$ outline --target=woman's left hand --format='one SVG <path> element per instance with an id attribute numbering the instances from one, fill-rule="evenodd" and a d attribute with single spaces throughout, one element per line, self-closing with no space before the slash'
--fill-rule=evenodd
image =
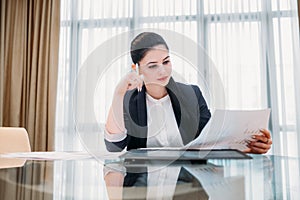
<path id="1" fill-rule="evenodd" d="M 260 132 L 261 134 L 252 136 L 253 140 L 248 143 L 248 149 L 244 150 L 245 153 L 249 153 L 262 154 L 267 153 L 270 148 L 271 148 L 272 142 L 271 135 L 269 131 L 265 129 L 261 129 Z"/>

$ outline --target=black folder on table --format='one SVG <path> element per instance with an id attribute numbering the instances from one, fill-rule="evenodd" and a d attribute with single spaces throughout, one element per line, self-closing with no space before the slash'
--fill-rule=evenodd
<path id="1" fill-rule="evenodd" d="M 171 149 L 165 149 L 161 148 L 163 149 L 154 149 L 156 150 L 150 149 L 137 149 L 131 150 L 122 155 L 121 158 L 125 158 L 123 159 L 128 160 L 178 160 L 195 161 L 213 159 L 253 159 L 250 156 L 238 150 L 234 149 L 205 149 L 201 150 L 195 149 L 177 149 L 179 150 Z"/>

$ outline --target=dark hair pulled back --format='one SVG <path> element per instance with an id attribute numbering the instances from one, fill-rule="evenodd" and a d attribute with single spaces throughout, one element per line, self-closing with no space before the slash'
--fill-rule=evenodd
<path id="1" fill-rule="evenodd" d="M 158 45 L 163 45 L 165 46 L 167 50 L 169 50 L 168 46 L 164 39 L 159 34 L 152 32 L 144 32 L 142 33 L 141 33 L 134 38 L 131 43 L 131 49 L 130 47 L 131 57 L 134 64 L 138 63 L 144 57 L 146 53 L 154 47 Z"/>

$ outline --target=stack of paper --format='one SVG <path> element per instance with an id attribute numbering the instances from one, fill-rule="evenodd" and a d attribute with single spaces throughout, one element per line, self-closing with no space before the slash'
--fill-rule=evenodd
<path id="1" fill-rule="evenodd" d="M 202 149 L 229 148 L 243 150 L 247 148 L 247 141 L 252 140 L 252 136 L 256 134 L 260 134 L 260 129 L 266 129 L 268 126 L 269 117 L 270 113 L 270 109 L 266 109 L 262 110 L 241 111 L 233 110 L 216 110 L 208 123 L 204 128 L 198 138 L 197 138 L 185 146 L 184 148 L 197 148 Z"/>

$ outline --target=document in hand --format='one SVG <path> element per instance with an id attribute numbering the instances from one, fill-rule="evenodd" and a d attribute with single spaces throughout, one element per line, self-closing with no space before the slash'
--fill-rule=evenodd
<path id="1" fill-rule="evenodd" d="M 252 140 L 252 135 L 260 134 L 259 128 L 260 129 L 269 127 L 268 126 L 269 117 L 270 113 L 270 109 L 266 109 L 262 110 L 253 110 L 249 111 L 233 110 L 216 110 L 210 120 L 204 128 L 199 136 L 194 140 L 185 146 L 185 148 L 214 149 L 229 149 L 227 148 L 243 150 L 247 148 L 247 141 Z"/>

